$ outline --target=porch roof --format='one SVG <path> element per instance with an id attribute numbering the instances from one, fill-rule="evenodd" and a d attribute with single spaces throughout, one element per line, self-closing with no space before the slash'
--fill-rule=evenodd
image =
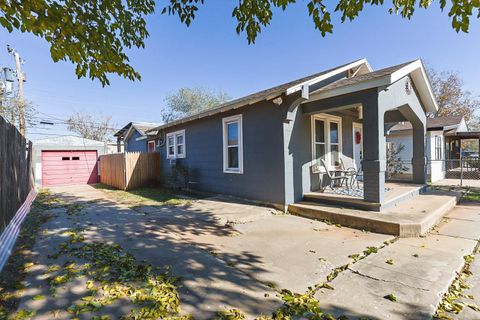
<path id="1" fill-rule="evenodd" d="M 419 98 L 423 104 L 426 112 L 435 112 L 439 109 L 432 90 L 431 85 L 422 62 L 419 58 L 418 60 L 408 62 L 353 77 L 339 80 L 317 90 L 310 95 L 310 100 L 318 100 L 342 95 L 369 89 L 379 87 L 383 87 L 388 86 L 407 76 L 410 76 L 419 94 Z"/>
<path id="2" fill-rule="evenodd" d="M 460 132 L 456 132 L 456 130 L 451 130 L 447 132 L 446 131 L 445 136 L 454 139 L 480 139 L 480 131 L 476 131 Z"/>

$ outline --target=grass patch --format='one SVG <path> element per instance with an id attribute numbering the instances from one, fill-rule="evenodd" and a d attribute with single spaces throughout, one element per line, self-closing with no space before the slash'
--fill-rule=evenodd
<path id="1" fill-rule="evenodd" d="M 145 205 L 189 205 L 193 199 L 186 195 L 175 193 L 166 189 L 151 187 L 147 187 L 126 191 L 115 189 L 109 186 L 100 183 L 95 185 L 95 188 L 101 190 L 111 196 L 111 198 L 118 202 L 134 206 Z"/>
<path id="2" fill-rule="evenodd" d="M 480 188 L 477 188 L 465 186 L 462 187 L 458 186 L 430 186 L 431 190 L 451 191 L 461 192 L 461 201 L 472 202 L 480 202 Z"/>
<path id="3" fill-rule="evenodd" d="M 480 202 L 480 189 L 468 188 L 468 189 L 464 191 L 462 197 L 462 201 L 469 201 L 476 202 Z"/>

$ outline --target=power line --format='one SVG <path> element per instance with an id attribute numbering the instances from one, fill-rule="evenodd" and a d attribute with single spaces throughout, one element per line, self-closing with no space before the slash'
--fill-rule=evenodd
<path id="1" fill-rule="evenodd" d="M 67 125 L 70 123 L 66 120 L 68 119 L 62 119 L 52 115 L 47 114 L 42 112 L 37 112 L 44 115 L 46 115 L 45 116 L 55 120 L 54 124 L 60 124 Z M 117 131 L 124 127 L 105 127 L 102 123 L 96 122 L 91 122 L 91 127 L 96 128 L 104 128 Z M 40 120 L 44 120 L 44 118 L 42 117 L 36 116 L 32 116 L 33 119 Z"/>

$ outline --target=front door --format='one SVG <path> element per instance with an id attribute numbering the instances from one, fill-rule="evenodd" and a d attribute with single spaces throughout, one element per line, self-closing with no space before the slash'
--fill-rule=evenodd
<path id="1" fill-rule="evenodd" d="M 363 158 L 363 131 L 362 124 L 360 123 L 353 123 L 353 152 L 356 169 L 361 168 L 361 162 Z"/>

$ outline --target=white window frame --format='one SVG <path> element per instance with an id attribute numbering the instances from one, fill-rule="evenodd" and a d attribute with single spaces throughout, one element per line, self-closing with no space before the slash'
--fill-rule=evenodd
<path id="1" fill-rule="evenodd" d="M 147 142 L 147 152 L 155 152 L 156 150 L 156 145 L 154 140 L 151 140 Z M 153 144 L 153 151 L 150 151 L 150 144 Z"/>
<path id="2" fill-rule="evenodd" d="M 243 124 L 242 115 L 241 114 L 228 117 L 222 119 L 223 143 L 223 172 L 226 173 L 243 174 Z M 238 158 L 239 168 L 229 168 L 228 165 L 228 132 L 227 128 L 228 124 L 237 122 L 238 132 Z"/>
<path id="3" fill-rule="evenodd" d="M 166 137 L 166 149 L 167 159 L 185 158 L 186 156 L 186 143 L 185 130 L 181 130 L 173 132 L 167 134 Z M 183 152 L 182 154 L 178 154 L 177 149 L 178 144 L 177 143 L 177 137 L 179 136 L 183 136 Z M 174 150 L 174 154 L 170 155 L 169 151 L 169 147 L 172 147 L 169 143 L 169 137 L 173 137 L 173 142 L 174 142 L 173 146 Z"/>
<path id="4" fill-rule="evenodd" d="M 332 144 L 330 140 L 330 123 L 337 123 L 338 127 L 338 143 L 333 143 L 338 145 L 339 161 L 343 155 L 343 150 L 342 127 L 342 118 L 337 116 L 322 113 L 311 116 L 311 128 L 312 150 L 312 162 L 316 161 L 315 155 L 316 153 L 315 129 L 315 120 L 320 120 L 324 122 L 325 151 L 325 162 L 330 169 L 337 169 L 339 168 L 331 164 L 332 159 L 331 154 L 331 146 Z"/>
<path id="5" fill-rule="evenodd" d="M 435 135 L 433 141 L 434 139 L 434 160 L 443 160 L 443 141 L 442 136 L 438 135 Z M 438 154 L 437 155 L 437 150 L 440 153 Z M 437 143 L 438 141 L 438 145 L 437 147 Z"/>

